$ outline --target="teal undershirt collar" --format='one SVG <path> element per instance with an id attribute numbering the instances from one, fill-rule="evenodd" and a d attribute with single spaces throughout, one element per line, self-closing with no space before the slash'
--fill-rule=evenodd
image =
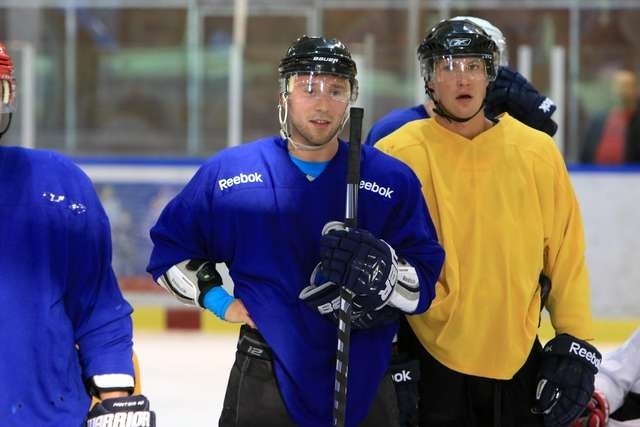
<path id="1" fill-rule="evenodd" d="M 310 181 L 318 177 L 326 168 L 329 162 L 330 161 L 319 162 L 315 162 L 305 161 L 297 158 L 290 153 L 289 152 L 289 156 L 292 161 L 307 177 Z"/>

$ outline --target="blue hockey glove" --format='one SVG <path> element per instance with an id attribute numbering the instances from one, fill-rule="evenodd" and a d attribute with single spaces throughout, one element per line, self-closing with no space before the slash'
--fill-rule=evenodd
<path id="1" fill-rule="evenodd" d="M 106 399 L 96 404 L 90 411 L 87 416 L 83 427 L 118 426 L 156 427 L 155 413 L 149 409 L 150 405 L 148 399 L 142 395 L 134 395 L 126 397 Z"/>
<path id="2" fill-rule="evenodd" d="M 360 229 L 331 229 L 320 238 L 320 259 L 323 273 L 328 281 L 345 286 L 355 294 L 353 304 L 367 312 L 380 309 L 387 304 L 396 284 L 398 273 L 397 258 L 394 250 L 384 241 L 376 238 L 368 231 Z"/>
<path id="3" fill-rule="evenodd" d="M 299 298 L 305 302 L 311 309 L 333 321 L 337 326 L 340 301 L 340 287 L 333 282 L 328 281 L 321 270 L 321 263 L 315 267 L 310 280 L 311 284 L 303 289 L 299 294 Z M 401 315 L 401 311 L 390 306 L 385 306 L 378 310 L 366 311 L 361 306 L 354 304 L 351 317 L 352 329 L 367 329 L 379 326 L 387 325 L 398 321 Z"/>
<path id="4" fill-rule="evenodd" d="M 536 402 L 533 412 L 544 414 L 544 427 L 563 427 L 568 425 L 582 414 L 594 393 L 594 378 L 601 363 L 601 355 L 596 348 L 584 341 L 567 334 L 561 334 L 548 342 L 544 347 L 535 398 Z"/>
<path id="5" fill-rule="evenodd" d="M 495 117 L 505 112 L 525 124 L 553 136 L 557 130 L 557 124 L 550 118 L 557 108 L 552 100 L 540 94 L 523 75 L 504 66 L 501 66 L 495 81 L 489 87 L 485 103 L 487 115 Z"/>

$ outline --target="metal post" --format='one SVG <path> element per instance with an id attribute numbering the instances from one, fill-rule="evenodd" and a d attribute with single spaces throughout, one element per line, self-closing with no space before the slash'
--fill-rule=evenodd
<path id="1" fill-rule="evenodd" d="M 555 102 L 558 107 L 554 114 L 554 119 L 559 126 L 554 138 L 559 149 L 563 154 L 566 150 L 565 143 L 565 104 L 565 83 L 566 79 L 565 66 L 565 59 L 566 55 L 564 46 L 554 46 L 551 51 L 550 72 L 550 97 Z"/>
<path id="2" fill-rule="evenodd" d="M 246 37 L 247 5 L 247 0 L 234 0 L 234 7 L 233 36 L 233 42 L 230 51 L 229 100 L 228 141 L 228 146 L 233 146 L 240 145 L 242 141 L 242 106 L 243 90 L 242 86 L 243 78 L 243 55 Z"/>
<path id="3" fill-rule="evenodd" d="M 201 133 L 200 135 L 201 119 L 202 67 L 202 42 L 201 19 L 200 12 L 197 0 L 190 0 L 188 5 L 187 22 L 187 65 L 188 63 L 187 94 L 188 122 L 187 129 L 187 153 L 190 155 L 197 155 L 200 149 Z"/>
<path id="4" fill-rule="evenodd" d="M 567 161 L 577 161 L 579 156 L 579 149 L 580 145 L 579 136 L 579 106 L 578 91 L 580 75 L 580 6 L 578 0 L 574 0 L 569 11 L 569 56 L 568 60 L 569 70 L 568 82 L 569 82 L 568 123 L 567 143 L 564 154 Z M 558 104 L 559 109 L 564 107 Z"/>
<path id="5" fill-rule="evenodd" d="M 35 93 L 34 86 L 35 80 L 34 57 L 34 47 L 29 43 L 21 43 L 20 47 L 22 52 L 21 90 L 21 128 L 22 134 L 21 143 L 23 147 L 31 148 L 35 148 L 35 106 L 34 99 Z"/>
<path id="6" fill-rule="evenodd" d="M 75 153 L 77 146 L 77 112 L 76 105 L 77 87 L 76 83 L 77 79 L 76 75 L 77 43 L 77 26 L 76 11 L 72 1 L 70 1 L 65 10 L 65 93 L 65 149 L 67 153 Z"/>

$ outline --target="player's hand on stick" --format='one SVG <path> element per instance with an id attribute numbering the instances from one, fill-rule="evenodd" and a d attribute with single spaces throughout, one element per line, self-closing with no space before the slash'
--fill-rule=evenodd
<path id="1" fill-rule="evenodd" d="M 319 263 L 315 268 L 311 276 L 310 284 L 301 291 L 299 298 L 305 302 L 310 308 L 334 322 L 338 325 L 338 318 L 340 299 L 340 287 L 333 282 L 330 282 L 322 272 L 321 264 Z M 367 329 L 379 326 L 387 325 L 398 321 L 402 314 L 401 311 L 388 305 L 376 310 L 365 310 L 360 307 L 354 307 L 351 318 L 351 324 L 354 329 Z"/>
<path id="2" fill-rule="evenodd" d="M 396 284 L 398 272 L 398 261 L 394 250 L 384 240 L 378 239 L 366 230 L 358 229 L 348 229 L 333 227 L 324 233 L 320 241 L 320 259 L 323 273 L 329 281 L 346 287 L 354 293 L 353 307 L 367 311 L 380 309 L 386 305 Z"/>

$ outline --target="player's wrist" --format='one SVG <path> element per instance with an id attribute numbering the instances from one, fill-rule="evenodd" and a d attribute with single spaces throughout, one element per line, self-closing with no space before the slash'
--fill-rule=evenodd
<path id="1" fill-rule="evenodd" d="M 207 291 L 202 299 L 202 303 L 205 308 L 215 314 L 219 318 L 223 320 L 227 320 L 227 312 L 234 300 L 234 297 L 229 294 L 222 286 L 216 286 Z"/>
<path id="2" fill-rule="evenodd" d="M 124 393 L 124 396 L 114 396 L 119 397 L 128 396 L 133 393 L 135 385 L 135 381 L 133 376 L 128 374 L 101 374 L 99 375 L 94 375 L 87 383 L 87 388 L 90 394 L 101 399 L 105 399 L 104 394 L 109 393 Z"/>
<path id="3" fill-rule="evenodd" d="M 126 397 L 130 395 L 131 394 L 129 391 L 125 390 L 115 390 L 111 391 L 107 391 L 99 392 L 98 396 L 100 400 L 102 400 L 114 398 Z"/>

